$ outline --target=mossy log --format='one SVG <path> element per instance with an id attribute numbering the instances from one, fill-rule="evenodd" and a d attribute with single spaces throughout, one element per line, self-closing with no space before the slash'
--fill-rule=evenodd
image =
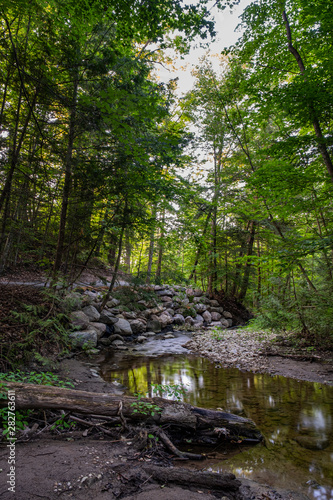
<path id="1" fill-rule="evenodd" d="M 252 420 L 248 419 L 226 412 L 195 407 L 190 404 L 158 398 L 137 398 L 129 396 L 122 396 L 106 393 L 95 393 L 51 386 L 45 386 L 4 381 L 0 381 L 11 394 L 15 394 L 15 409 L 44 409 L 62 410 L 89 415 L 97 415 L 123 418 L 134 423 L 145 422 L 149 425 L 153 423 L 157 425 L 167 425 L 175 428 L 189 431 L 195 434 L 214 436 L 215 441 L 222 436 L 227 436 L 232 439 L 241 436 L 256 441 L 261 441 L 262 435 Z M 0 399 L 0 408 L 6 407 L 9 402 L 5 399 Z"/>

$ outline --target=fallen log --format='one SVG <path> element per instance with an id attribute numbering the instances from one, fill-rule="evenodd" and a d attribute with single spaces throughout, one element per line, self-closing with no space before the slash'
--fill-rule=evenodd
<path id="1" fill-rule="evenodd" d="M 193 486 L 209 488 L 211 490 L 233 491 L 237 491 L 241 485 L 240 481 L 236 479 L 235 475 L 231 473 L 219 474 L 207 472 L 191 471 L 187 469 L 152 466 L 143 466 L 144 470 L 155 480 L 164 484 L 173 483 L 184 485 L 184 484 Z"/>
<path id="2" fill-rule="evenodd" d="M 142 422 L 158 425 L 168 425 L 168 429 L 173 428 L 185 430 L 198 435 L 203 434 L 209 430 L 216 436 L 216 441 L 222 437 L 232 439 L 242 436 L 259 442 L 263 437 L 253 421 L 227 412 L 199 408 L 186 403 L 158 398 L 137 398 L 129 396 L 121 396 L 105 393 L 95 393 L 51 386 L 45 386 L 4 381 L 0 381 L 3 390 L 8 391 L 8 401 L 15 400 L 15 410 L 32 409 L 55 409 L 90 415 L 91 414 L 110 417 L 118 417 L 124 425 L 124 419 L 130 420 L 135 423 Z M 5 399 L 0 399 L 0 408 L 7 407 L 9 402 Z"/>

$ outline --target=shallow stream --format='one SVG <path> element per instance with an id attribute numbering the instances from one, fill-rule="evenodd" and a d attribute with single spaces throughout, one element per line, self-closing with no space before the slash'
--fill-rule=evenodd
<path id="1" fill-rule="evenodd" d="M 204 461 L 204 468 L 220 472 L 233 472 L 236 476 L 249 478 L 264 484 L 297 492 L 311 499 L 326 500 L 333 500 L 333 388 L 322 384 L 299 381 L 288 378 L 222 368 L 207 359 L 193 355 L 181 346 L 189 339 L 184 335 L 180 335 L 175 339 L 164 340 L 156 338 L 125 353 L 115 353 L 105 360 L 101 366 L 101 374 L 105 380 L 125 386 L 128 394 L 141 393 L 154 397 L 153 384 L 169 385 L 174 384 L 182 385 L 186 390 L 183 400 L 199 407 L 215 409 L 219 408 L 253 419 L 265 438 L 265 443 L 242 449 L 241 453 L 230 456 L 225 460 Z"/>

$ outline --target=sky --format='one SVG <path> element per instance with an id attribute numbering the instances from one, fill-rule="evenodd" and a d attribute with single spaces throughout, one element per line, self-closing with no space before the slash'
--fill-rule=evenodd
<path id="1" fill-rule="evenodd" d="M 210 43 L 208 51 L 212 54 L 219 54 L 225 48 L 235 43 L 242 33 L 238 32 L 234 32 L 240 21 L 239 17 L 246 6 L 250 4 L 252 0 L 240 0 L 239 5 L 233 8 L 232 12 L 228 9 L 222 11 L 214 7 L 211 11 L 215 19 L 215 29 L 217 34 L 215 42 Z M 201 57 L 207 55 L 207 49 L 196 48 L 198 49 L 191 49 L 190 54 L 186 56 L 183 60 L 176 60 L 175 65 L 179 68 L 183 67 L 185 69 L 179 69 L 175 71 L 168 67 L 163 68 L 161 65 L 157 71 L 159 81 L 167 83 L 170 79 L 178 78 L 178 94 L 182 94 L 190 90 L 193 86 L 194 82 L 194 78 L 191 74 L 191 70 L 199 63 Z M 216 66 L 218 69 L 218 61 L 216 58 Z M 214 58 L 212 58 L 213 63 L 214 65 Z"/>

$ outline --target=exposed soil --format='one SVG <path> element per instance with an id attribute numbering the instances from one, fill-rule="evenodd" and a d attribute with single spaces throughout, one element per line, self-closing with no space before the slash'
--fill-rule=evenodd
<path id="1" fill-rule="evenodd" d="M 16 443 L 15 452 L 15 465 L 16 487 L 15 494 L 8 490 L 9 470 L 8 461 L 10 450 L 5 442 L 1 443 L 0 452 L 0 496 L 5 499 L 14 498 L 18 500 L 70 498 L 86 500 L 110 498 L 144 500 L 204 500 L 236 498 L 240 500 L 256 499 L 260 500 L 271 499 L 295 500 L 305 498 L 291 492 L 273 490 L 267 486 L 244 480 L 238 493 L 233 496 L 227 492 L 191 487 L 185 484 L 160 483 L 152 477 L 148 467 L 152 464 L 167 467 L 180 465 L 164 452 L 151 449 L 141 450 L 138 435 L 125 438 L 117 429 L 112 437 L 96 431 L 85 432 L 84 426 L 73 431 L 57 433 L 48 431 L 40 432 L 41 426 L 36 432 Z M 287 345 L 282 338 L 280 343 L 263 343 L 260 358 L 262 362 L 260 370 L 295 378 L 326 383 L 333 383 L 332 353 L 300 351 Z M 40 304 L 41 296 L 35 288 L 2 284 L 0 296 L 0 322 L 3 341 L 7 337 L 12 343 L 19 340 L 22 332 L 11 316 L 11 310 L 21 308 L 21 303 Z M 98 364 L 98 357 L 91 359 L 69 358 L 62 361 L 58 367 L 58 374 L 62 377 L 68 377 L 73 380 L 77 389 L 95 392 L 117 392 L 117 388 L 105 382 L 91 371 L 91 367 Z M 228 367 L 228 359 L 222 357 L 218 359 L 211 353 L 203 353 Z M 246 369 L 259 370 L 256 357 L 251 367 L 248 363 Z M 195 350 L 200 353 L 204 351 L 198 344 Z M 238 334 L 233 336 L 235 343 Z"/>

